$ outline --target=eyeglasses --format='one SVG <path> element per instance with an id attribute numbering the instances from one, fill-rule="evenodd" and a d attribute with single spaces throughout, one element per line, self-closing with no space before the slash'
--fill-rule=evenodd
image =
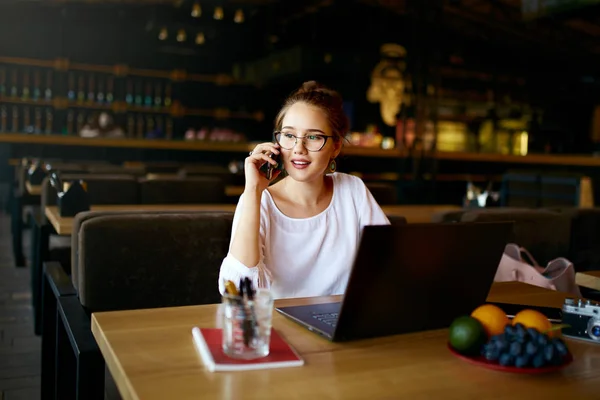
<path id="1" fill-rule="evenodd" d="M 296 136 L 293 133 L 276 131 L 274 135 L 276 141 L 283 149 L 288 150 L 292 150 L 296 146 L 298 139 L 301 139 L 304 146 L 308 151 L 314 152 L 318 152 L 324 147 L 326 143 L 328 138 L 333 137 L 329 135 L 315 134 L 310 134 L 302 137 Z"/>

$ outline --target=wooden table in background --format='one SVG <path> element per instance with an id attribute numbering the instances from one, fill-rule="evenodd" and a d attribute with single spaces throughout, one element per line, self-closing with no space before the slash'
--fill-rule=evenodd
<path id="1" fill-rule="evenodd" d="M 233 197 L 238 197 L 242 194 L 244 190 L 244 186 L 225 186 L 225 192 L 226 196 Z M 25 182 L 26 188 L 29 194 L 36 195 L 41 195 L 41 185 L 31 185 L 29 182 Z"/>
<path id="2" fill-rule="evenodd" d="M 199 211 L 235 211 L 236 204 L 178 204 L 176 205 L 92 205 L 91 210 L 94 211 Z M 393 215 L 404 216 L 409 223 L 429 223 L 433 214 L 440 211 L 460 210 L 458 206 L 416 205 L 398 205 L 396 206 L 383 206 L 382 209 L 388 215 Z M 60 235 L 70 235 L 74 219 L 73 217 L 61 217 L 57 206 L 47 206 L 45 209 L 45 214 L 57 233 Z"/>
<path id="3" fill-rule="evenodd" d="M 457 211 L 463 209 L 459 206 L 453 205 L 386 205 L 381 207 L 384 212 L 388 215 L 402 216 L 405 217 L 408 223 L 430 223 L 433 215 L 439 212 L 450 211 Z"/>
<path id="4" fill-rule="evenodd" d="M 304 357 L 305 365 L 301 367 L 237 372 L 210 372 L 205 369 L 192 341 L 191 327 L 215 327 L 217 305 L 93 313 L 92 331 L 123 399 L 241 399 L 245 398 L 272 399 L 370 398 L 375 399 L 410 398 L 427 399 L 444 398 L 476 399 L 531 399 L 532 395 L 542 398 L 587 399 L 596 398 L 600 384 L 600 346 L 588 342 L 566 340 L 574 357 L 573 363 L 559 372 L 545 375 L 519 375 L 494 371 L 472 365 L 453 356 L 447 349 L 447 329 L 343 343 L 332 343 L 274 312 L 273 326 Z M 565 294 L 517 282 L 494 284 L 487 301 L 561 307 Z M 332 301 L 338 297 L 278 300 L 276 306 Z"/>
<path id="5" fill-rule="evenodd" d="M 136 204 L 134 205 L 91 205 L 91 211 L 180 211 L 184 212 L 191 211 L 222 211 L 233 212 L 236 206 L 232 204 L 181 204 L 159 205 L 144 205 Z M 45 215 L 54 228 L 57 234 L 62 235 L 71 235 L 74 217 L 61 217 L 57 206 L 47 206 L 45 209 Z"/>

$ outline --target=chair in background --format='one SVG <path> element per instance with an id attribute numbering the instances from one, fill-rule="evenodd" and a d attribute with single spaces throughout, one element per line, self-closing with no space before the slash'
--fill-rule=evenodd
<path id="1" fill-rule="evenodd" d="M 365 184 L 379 205 L 389 205 L 398 204 L 398 195 L 396 186 L 388 183 L 384 183 L 366 182 Z"/>
<path id="2" fill-rule="evenodd" d="M 225 185 L 222 179 L 214 177 L 197 177 L 188 179 L 172 178 L 146 179 L 139 179 L 141 204 L 215 204 L 224 203 L 226 198 L 225 189 Z"/>
<path id="3" fill-rule="evenodd" d="M 545 266 L 548 262 L 555 258 L 568 256 L 570 239 L 571 225 L 570 218 L 566 215 L 548 210 L 538 209 L 503 208 L 486 208 L 466 211 L 461 217 L 460 222 L 481 222 L 514 221 L 513 232 L 509 238 L 510 242 L 526 248 L 540 264 Z"/>
<path id="4" fill-rule="evenodd" d="M 53 350 L 44 336 L 42 348 L 44 355 L 42 377 L 42 393 L 56 393 L 56 398 L 104 399 L 104 363 L 90 329 L 90 316 L 92 312 L 216 303 L 220 300 L 217 283 L 220 266 L 229 246 L 233 213 L 215 212 L 159 212 L 149 213 L 141 211 L 108 215 L 81 213 L 76 216 L 76 224 L 79 228 L 73 255 L 77 258 L 71 279 L 73 286 L 72 291 L 49 290 L 54 298 L 52 303 L 50 293 L 44 296 L 48 302 L 44 325 L 51 332 L 53 323 L 56 328 L 55 346 Z M 45 269 L 46 288 L 56 288 L 67 279 L 63 269 L 55 263 L 48 263 Z M 52 306 L 56 309 L 56 319 L 52 320 Z"/>
<path id="5" fill-rule="evenodd" d="M 502 176 L 500 203 L 502 207 L 536 208 L 540 206 L 540 200 L 541 186 L 538 172 L 512 172 L 507 173 Z"/>
<path id="6" fill-rule="evenodd" d="M 388 220 L 389 220 L 391 225 L 403 225 L 407 224 L 407 221 L 405 217 L 396 215 L 387 215 Z"/>
<path id="7" fill-rule="evenodd" d="M 59 261 L 68 274 L 71 267 L 71 242 L 69 237 L 61 237 L 56 235 L 54 229 L 48 222 L 45 215 L 42 211 L 39 216 L 32 218 L 31 241 L 31 279 L 32 301 L 34 312 L 34 326 L 36 335 L 41 333 L 41 305 L 42 265 L 44 261 Z M 88 196 L 92 205 L 111 204 L 139 204 L 139 189 L 136 176 L 127 175 L 77 174 L 61 174 L 61 178 L 65 182 L 82 179 L 86 182 Z M 41 203 L 41 209 L 45 210 L 46 206 L 56 205 L 57 191 L 50 185 L 49 178 L 45 178 L 42 184 Z"/>

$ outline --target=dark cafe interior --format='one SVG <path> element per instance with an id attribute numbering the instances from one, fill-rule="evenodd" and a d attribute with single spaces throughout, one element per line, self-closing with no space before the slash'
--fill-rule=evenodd
<path id="1" fill-rule="evenodd" d="M 0 400 L 195 399 L 398 399 L 402 398 L 597 399 L 600 385 L 600 207 L 594 205 L 600 197 L 600 0 L 1 0 L 0 15 Z"/>

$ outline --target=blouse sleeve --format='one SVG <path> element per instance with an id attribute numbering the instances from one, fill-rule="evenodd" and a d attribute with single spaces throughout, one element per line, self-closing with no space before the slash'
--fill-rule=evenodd
<path id="1" fill-rule="evenodd" d="M 367 225 L 391 225 L 389 220 L 375 199 L 365 184 L 361 181 L 361 190 L 364 194 L 363 199 L 362 206 L 359 211 L 360 223 L 361 227 Z"/>
<path id="2" fill-rule="evenodd" d="M 222 262 L 219 275 L 218 287 L 221 294 L 224 294 L 225 290 L 224 285 L 227 280 L 231 280 L 237 286 L 241 278 L 249 277 L 255 287 L 266 288 L 270 288 L 270 280 L 267 275 L 264 263 L 264 245 L 265 229 L 264 225 L 268 219 L 263 216 L 261 211 L 259 240 L 260 246 L 260 260 L 258 264 L 254 266 L 247 266 L 241 262 L 228 251 L 228 253 Z M 243 193 L 238 202 L 232 223 L 232 229 L 229 250 L 231 249 L 231 244 L 238 225 L 241 211 L 241 205 L 243 201 Z"/>

